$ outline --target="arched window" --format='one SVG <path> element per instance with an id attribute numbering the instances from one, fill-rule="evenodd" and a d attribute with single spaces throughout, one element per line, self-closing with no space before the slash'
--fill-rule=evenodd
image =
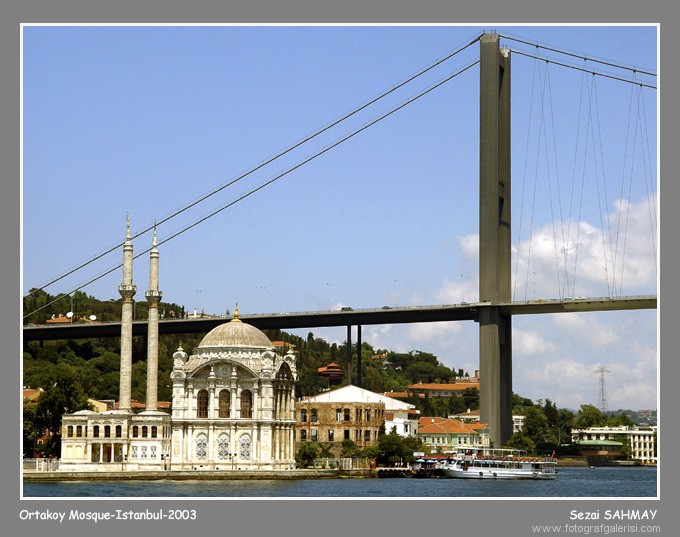
<path id="1" fill-rule="evenodd" d="M 230 455 L 229 450 L 229 437 L 226 433 L 222 433 L 218 438 L 218 460 L 227 460 Z"/>
<path id="2" fill-rule="evenodd" d="M 249 434 L 243 434 L 239 439 L 239 459 L 251 459 L 251 438 Z"/>
<path id="3" fill-rule="evenodd" d="M 111 426 L 109 425 L 105 425 L 104 428 L 104 436 L 107 438 L 111 437 Z"/>
<path id="4" fill-rule="evenodd" d="M 157 426 L 153 425 L 155 426 L 151 426 L 151 438 L 157 438 Z"/>
<path id="5" fill-rule="evenodd" d="M 132 428 L 132 434 L 133 438 L 137 438 L 139 434 L 139 426 L 135 425 Z"/>
<path id="6" fill-rule="evenodd" d="M 144 425 L 141 429 L 142 433 L 142 438 L 147 438 L 148 436 L 148 426 Z"/>
<path id="7" fill-rule="evenodd" d="M 93 428 L 93 436 L 94 438 L 98 438 L 99 436 L 99 425 L 94 425 Z"/>
<path id="8" fill-rule="evenodd" d="M 76 436 L 78 437 L 82 437 L 83 435 L 83 430 L 82 425 L 78 425 L 76 428 Z"/>
<path id="9" fill-rule="evenodd" d="M 73 430 L 74 430 L 72 425 L 69 425 L 67 428 L 67 437 L 73 437 Z"/>
<path id="10" fill-rule="evenodd" d="M 201 460 L 207 460 L 207 437 L 203 432 L 196 437 L 196 459 L 200 461 Z"/>
<path id="11" fill-rule="evenodd" d="M 229 390 L 223 389 L 225 390 L 220 391 L 219 398 L 219 418 L 230 418 L 230 394 Z"/>
<path id="12" fill-rule="evenodd" d="M 241 408 L 240 412 L 241 418 L 252 418 L 252 392 L 248 390 L 243 390 L 241 394 Z"/>
<path id="13" fill-rule="evenodd" d="M 207 390 L 200 390 L 197 395 L 197 418 L 208 418 L 208 409 L 209 395 Z"/>

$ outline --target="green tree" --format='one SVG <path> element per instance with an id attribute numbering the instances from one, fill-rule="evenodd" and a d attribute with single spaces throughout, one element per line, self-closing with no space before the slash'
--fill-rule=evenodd
<path id="1" fill-rule="evenodd" d="M 534 441 L 528 436 L 519 431 L 514 433 L 512 437 L 506 442 L 506 447 L 511 448 L 523 450 L 531 454 L 535 453 L 536 445 Z"/>
<path id="2" fill-rule="evenodd" d="M 574 427 L 578 429 L 586 429 L 591 427 L 602 426 L 606 425 L 607 419 L 605 415 L 597 408 L 594 405 L 581 405 L 581 406 L 574 420 Z"/>
<path id="3" fill-rule="evenodd" d="M 357 452 L 357 448 L 355 442 L 350 439 L 343 439 L 341 446 L 341 453 L 343 457 L 351 457 L 355 456 Z"/>
<path id="4" fill-rule="evenodd" d="M 299 467 L 305 468 L 313 464 L 314 460 L 318 458 L 319 452 L 319 447 L 315 443 L 307 441 L 303 443 L 298 450 L 295 455 L 296 462 Z"/>
<path id="5" fill-rule="evenodd" d="M 473 410 L 479 409 L 479 390 L 475 388 L 466 388 L 463 393 L 462 397 L 466 408 Z"/>
<path id="6" fill-rule="evenodd" d="M 551 430 L 550 425 L 541 407 L 539 406 L 534 406 L 526 408 L 524 413 L 525 417 L 523 432 L 524 435 L 532 440 L 537 448 L 546 447 L 544 446 L 556 444 L 556 440 Z"/>

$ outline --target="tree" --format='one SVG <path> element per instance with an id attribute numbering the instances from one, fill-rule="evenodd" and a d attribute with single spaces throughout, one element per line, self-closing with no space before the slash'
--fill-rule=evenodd
<path id="1" fill-rule="evenodd" d="M 350 439 L 343 439 L 341 446 L 341 455 L 344 457 L 351 457 L 357 454 L 357 448 L 355 442 Z"/>
<path id="2" fill-rule="evenodd" d="M 315 459 L 318 458 L 319 452 L 319 448 L 315 443 L 307 441 L 302 444 L 296 453 L 295 457 L 297 465 L 304 468 L 312 465 Z"/>
<path id="3" fill-rule="evenodd" d="M 593 427 L 606 425 L 607 419 L 605 415 L 597 408 L 594 405 L 581 405 L 574 421 L 574 428 L 581 429 L 587 429 Z"/>
<path id="4" fill-rule="evenodd" d="M 557 444 L 556 439 L 551 430 L 550 425 L 541 407 L 539 406 L 533 406 L 525 409 L 525 419 L 523 431 L 523 435 L 531 439 L 536 447 Z"/>
<path id="5" fill-rule="evenodd" d="M 532 439 L 528 436 L 519 431 L 514 433 L 512 437 L 506 442 L 506 447 L 511 448 L 523 450 L 529 453 L 535 453 L 536 445 Z"/>
<path id="6" fill-rule="evenodd" d="M 479 390 L 475 388 L 466 388 L 463 393 L 463 400 L 466 408 L 475 410 L 479 408 Z"/>

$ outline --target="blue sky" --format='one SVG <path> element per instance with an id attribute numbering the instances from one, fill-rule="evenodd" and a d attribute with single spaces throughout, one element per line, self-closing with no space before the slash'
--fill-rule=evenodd
<path id="1" fill-rule="evenodd" d="M 488 26 L 31 26 L 23 28 L 23 214 L 23 294 L 123 241 L 126 212 L 136 233 L 236 178 L 398 84 L 487 31 L 643 70 L 657 71 L 657 28 L 653 26 Z M 479 68 L 473 68 L 226 210 L 161 245 L 160 287 L 166 301 L 218 315 L 238 303 L 242 313 L 273 312 L 471 302 L 477 298 Z M 502 40 L 512 51 L 513 145 L 513 259 L 515 299 L 656 294 L 657 91 L 527 58 L 520 51 L 628 79 L 656 83 L 651 77 L 546 51 L 515 40 Z M 515 391 L 534 400 L 549 398 L 565 408 L 598 403 L 598 365 L 607 365 L 607 398 L 610 409 L 657 407 L 657 311 L 515 317 L 513 337 Z M 159 227 L 160 242 L 309 158 L 478 59 L 477 43 L 383 100 Z M 473 322 L 364 327 L 362 337 L 376 348 L 430 351 L 451 368 L 478 369 L 478 330 Z M 50 293 L 69 292 L 121 262 L 121 249 L 45 289 Z M 118 298 L 119 270 L 82 289 L 100 299 Z M 148 284 L 148 257 L 135 261 L 134 276 L 140 301 Z M 316 336 L 343 342 L 345 328 L 313 330 Z M 147 234 L 134 240 L 136 253 L 148 249 L 152 238 Z M 563 249 L 569 243 L 566 271 Z"/>

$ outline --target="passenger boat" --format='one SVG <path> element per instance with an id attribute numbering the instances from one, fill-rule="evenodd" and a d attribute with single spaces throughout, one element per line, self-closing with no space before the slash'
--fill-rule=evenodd
<path id="1" fill-rule="evenodd" d="M 490 479 L 553 479 L 557 477 L 556 460 L 552 457 L 530 457 L 520 450 L 502 448 L 465 448 L 458 451 L 454 457 L 441 466 L 445 476 L 451 478 Z"/>

